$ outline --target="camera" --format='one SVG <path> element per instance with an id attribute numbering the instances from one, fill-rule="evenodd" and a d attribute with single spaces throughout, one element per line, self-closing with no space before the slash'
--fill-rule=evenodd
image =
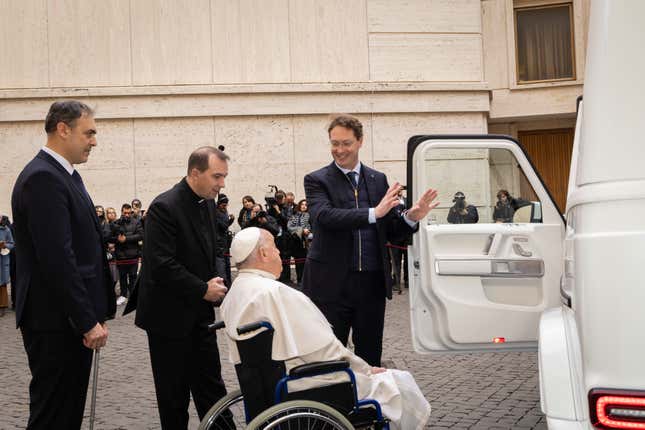
<path id="1" fill-rule="evenodd" d="M 278 187 L 275 185 L 268 185 L 267 187 L 267 191 L 265 194 L 265 200 L 267 208 L 271 207 L 277 204 L 277 202 L 275 198 L 275 194 L 278 190 Z"/>
<path id="2" fill-rule="evenodd" d="M 119 235 L 124 235 L 126 234 L 126 230 L 125 225 L 131 221 L 129 219 L 121 218 L 120 218 L 114 221 L 114 225 L 116 226 L 116 233 Z"/>

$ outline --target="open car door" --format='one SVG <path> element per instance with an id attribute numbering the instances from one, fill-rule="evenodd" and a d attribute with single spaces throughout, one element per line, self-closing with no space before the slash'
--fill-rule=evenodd
<path id="1" fill-rule="evenodd" d="M 564 219 L 519 144 L 510 137 L 489 135 L 461 136 L 413 136 L 408 143 L 408 201 L 415 202 L 426 189 L 431 187 L 439 190 L 440 206 L 429 213 L 426 219 L 422 220 L 408 252 L 411 319 L 413 345 L 417 352 L 444 351 L 536 350 L 540 314 L 544 309 L 560 305 L 560 281 L 562 273 L 562 242 L 565 231 Z"/>

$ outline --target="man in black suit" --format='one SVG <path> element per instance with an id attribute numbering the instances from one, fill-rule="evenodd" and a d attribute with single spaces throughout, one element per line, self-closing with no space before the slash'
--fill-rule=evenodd
<path id="1" fill-rule="evenodd" d="M 17 325 L 21 330 L 31 372 L 29 429 L 53 428 L 80 429 L 84 410 L 93 350 L 104 347 L 109 336 L 105 321 L 115 313 L 115 297 L 103 244 L 101 231 L 92 202 L 74 165 L 87 162 L 91 149 L 96 146 L 96 127 L 92 110 L 84 103 L 69 100 L 52 104 L 45 122 L 47 144 L 26 166 L 17 179 L 12 196 L 12 203 L 16 240 L 22 247 L 17 259 L 16 312 Z"/>
<path id="2" fill-rule="evenodd" d="M 356 354 L 373 366 L 380 366 L 386 297 L 391 300 L 392 284 L 390 263 L 385 245 L 388 240 L 394 241 L 409 237 L 418 227 L 418 223 L 438 202 L 432 203 L 438 193 L 432 189 L 427 190 L 415 205 L 401 215 L 393 210 L 399 203 L 398 194 L 401 187 L 397 182 L 389 187 L 385 175 L 360 163 L 358 155 L 363 141 L 363 129 L 359 120 L 349 115 L 340 115 L 333 119 L 328 127 L 333 163 L 305 176 L 304 185 L 314 237 L 308 253 L 303 276 L 303 290 L 321 310 L 333 327 L 334 333 L 343 345 L 347 344 L 350 328 Z"/>
<path id="3" fill-rule="evenodd" d="M 224 184 L 228 172 L 227 155 L 214 147 L 200 147 L 191 154 L 188 163 L 187 176 L 172 188 L 156 197 L 146 212 L 143 259 L 138 289 L 136 325 L 147 331 L 151 361 L 162 429 L 186 429 L 188 421 L 188 405 L 191 392 L 200 420 L 212 405 L 227 393 L 221 377 L 220 359 L 215 334 L 208 331 L 207 326 L 214 321 L 213 305 L 221 301 L 227 291 L 221 274 L 216 272 L 216 252 L 217 238 L 214 230 L 215 198 Z"/>

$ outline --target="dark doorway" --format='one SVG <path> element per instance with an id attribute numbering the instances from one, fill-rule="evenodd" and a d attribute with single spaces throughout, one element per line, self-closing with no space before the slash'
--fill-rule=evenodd
<path id="1" fill-rule="evenodd" d="M 574 136 L 574 128 L 525 131 L 518 131 L 518 140 L 529 156 L 535 168 L 538 172 L 555 201 L 561 213 L 565 212 L 568 186 L 568 180 Z M 521 188 L 525 188 L 526 184 L 521 184 Z M 522 194 L 526 190 L 522 189 Z"/>

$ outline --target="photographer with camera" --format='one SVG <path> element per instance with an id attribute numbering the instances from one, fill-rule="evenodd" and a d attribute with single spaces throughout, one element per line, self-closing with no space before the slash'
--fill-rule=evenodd
<path id="1" fill-rule="evenodd" d="M 452 224 L 462 224 L 477 223 L 479 219 L 478 212 L 475 206 L 467 204 L 464 193 L 459 190 L 454 196 L 453 201 L 455 204 L 450 208 L 447 221 Z"/>
<path id="2" fill-rule="evenodd" d="M 138 260 L 140 256 L 140 251 L 139 242 L 143 240 L 143 229 L 140 221 L 132 218 L 132 206 L 127 203 L 123 203 L 121 210 L 121 217 L 112 224 L 112 237 L 110 241 L 115 244 L 115 252 L 116 262 L 119 273 L 120 295 L 117 299 L 117 305 L 124 304 L 129 296 L 129 293 L 133 290 L 138 270 Z"/>
<path id="3" fill-rule="evenodd" d="M 280 228 L 279 234 L 274 234 L 277 248 L 278 246 L 283 264 L 283 268 L 279 280 L 284 283 L 291 283 L 291 267 L 290 262 L 293 254 L 292 249 L 292 236 L 288 229 L 289 218 L 293 215 L 294 207 L 292 199 L 291 204 L 287 204 L 287 195 L 282 189 L 275 192 L 273 200 L 268 194 L 265 198 L 267 205 L 267 214 L 276 220 Z M 271 189 L 278 189 L 275 185 L 268 187 Z"/>
<path id="4" fill-rule="evenodd" d="M 274 218 L 282 228 L 286 230 L 287 225 L 289 217 L 290 216 L 287 212 L 285 205 L 286 196 L 285 191 L 279 190 L 275 192 L 273 197 L 268 194 L 265 197 L 267 214 Z M 275 189 L 278 187 L 274 186 L 269 186 L 270 189 Z"/>
<path id="5" fill-rule="evenodd" d="M 261 205 L 255 204 L 252 209 L 251 214 L 251 220 L 247 223 L 247 227 L 256 227 L 268 230 L 272 235 L 277 236 L 281 232 L 281 228 L 275 219 L 262 209 Z"/>

